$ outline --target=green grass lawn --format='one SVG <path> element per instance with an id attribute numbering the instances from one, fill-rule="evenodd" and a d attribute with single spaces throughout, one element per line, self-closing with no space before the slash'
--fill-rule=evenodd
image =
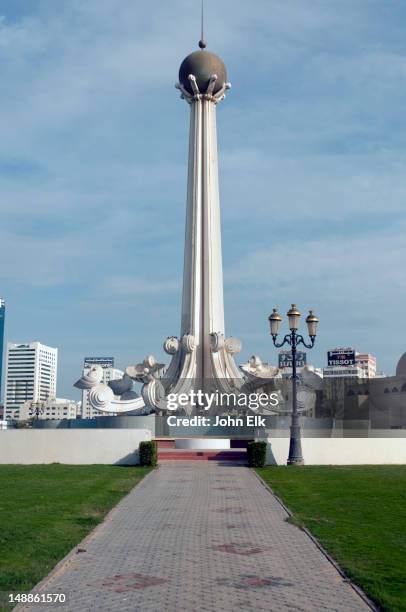
<path id="1" fill-rule="evenodd" d="M 0 466 L 0 591 L 3 595 L 8 592 L 24 592 L 29 590 L 54 567 L 56 563 L 102 520 L 108 511 L 144 477 L 150 468 L 96 465 L 84 466 L 73 466 L 53 464 L 25 466 L 7 465 Z"/>
<path id="2" fill-rule="evenodd" d="M 257 469 L 258 473 L 294 514 L 294 520 L 308 528 L 345 571 L 383 610 L 406 611 L 406 466 L 376 466 L 290 467 L 270 467 Z"/>

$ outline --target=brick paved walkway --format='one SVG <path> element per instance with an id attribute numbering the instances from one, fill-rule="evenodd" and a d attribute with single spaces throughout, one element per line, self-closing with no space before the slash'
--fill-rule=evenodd
<path id="1" fill-rule="evenodd" d="M 250 610 L 318 612 L 322 610 L 346 612 L 370 609 L 329 562 L 305 533 L 286 521 L 286 512 L 255 475 L 245 467 L 207 463 L 190 463 L 168 462 L 147 477 L 116 507 L 106 520 L 79 547 L 85 552 L 74 552 L 34 591 L 45 593 L 65 592 L 69 600 L 65 606 L 25 606 L 18 609 L 37 611 L 55 609 L 76 612 L 94 611 L 169 612 L 202 612 Z"/>

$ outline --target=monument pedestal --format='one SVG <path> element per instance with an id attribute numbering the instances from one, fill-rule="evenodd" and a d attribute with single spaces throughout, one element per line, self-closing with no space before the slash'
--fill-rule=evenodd
<path id="1" fill-rule="evenodd" d="M 229 439 L 223 439 L 219 438 L 214 439 L 210 438 L 185 438 L 175 440 L 175 448 L 178 449 L 208 450 L 214 449 L 219 450 L 230 449 L 231 445 Z"/>

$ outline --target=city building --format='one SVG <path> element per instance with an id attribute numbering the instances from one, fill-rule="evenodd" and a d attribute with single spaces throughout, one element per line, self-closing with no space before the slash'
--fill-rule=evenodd
<path id="1" fill-rule="evenodd" d="M 40 420 L 51 419 L 56 419 L 60 420 L 65 419 L 76 419 L 78 410 L 78 403 L 73 400 L 58 398 L 49 398 L 43 401 L 26 401 L 19 410 L 19 414 L 16 420 L 21 420 L 36 419 Z"/>
<path id="2" fill-rule="evenodd" d="M 376 357 L 368 353 L 359 353 L 352 348 L 348 347 L 344 348 L 336 348 L 328 350 L 328 363 L 327 367 L 323 368 L 323 378 L 356 378 L 358 379 L 373 378 L 377 377 L 377 370 Z"/>
<path id="3" fill-rule="evenodd" d="M 323 368 L 323 378 L 358 378 L 356 379 L 365 377 L 364 370 L 358 365 L 354 365 L 346 367 L 340 366 L 335 366 L 337 367 L 329 366 Z"/>
<path id="4" fill-rule="evenodd" d="M 369 435 L 367 431 L 376 429 L 381 430 L 406 429 L 406 352 L 399 361 L 396 370 L 396 375 L 387 377 L 379 375 L 371 378 L 364 378 L 360 380 L 352 379 L 329 379 L 333 385 L 330 390 L 330 397 L 327 396 L 327 390 L 325 387 L 325 394 L 324 405 L 336 419 L 341 419 L 345 427 L 364 431 L 363 435 Z"/>
<path id="5" fill-rule="evenodd" d="M 103 377 L 101 382 L 107 385 L 110 381 L 123 378 L 124 372 L 114 367 L 114 357 L 85 357 L 84 361 L 83 376 L 86 376 L 94 365 L 98 365 L 102 367 L 103 371 Z M 79 415 L 82 418 L 89 419 L 100 416 L 109 416 L 108 413 L 103 412 L 92 407 L 89 398 L 90 389 L 83 389 L 82 394 L 82 398 L 81 409 Z"/>
<path id="6" fill-rule="evenodd" d="M 360 353 L 356 352 L 355 357 L 355 362 L 362 370 L 365 378 L 375 378 L 377 375 L 377 368 L 376 357 L 371 354 L 367 353 Z"/>
<path id="7" fill-rule="evenodd" d="M 2 381 L 3 362 L 4 344 L 4 339 L 5 317 L 5 301 L 0 297 L 0 401 L 1 403 Z"/>
<path id="8" fill-rule="evenodd" d="M 7 347 L 5 384 L 4 415 L 7 420 L 20 417 L 20 409 L 25 402 L 42 402 L 50 398 L 55 398 L 56 394 L 57 367 L 58 349 L 44 345 L 39 342 L 33 342 L 22 344 L 8 343 Z"/>

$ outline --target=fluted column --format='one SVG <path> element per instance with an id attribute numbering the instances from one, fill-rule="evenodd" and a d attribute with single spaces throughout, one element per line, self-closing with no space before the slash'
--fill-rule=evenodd
<path id="1" fill-rule="evenodd" d="M 210 342 L 210 334 L 215 332 L 224 334 L 224 315 L 221 237 L 216 122 L 216 105 L 214 101 L 200 97 L 191 103 L 187 200 L 181 329 L 181 337 L 186 334 L 192 334 L 196 342 L 196 376 L 200 378 L 211 377 Z"/>

